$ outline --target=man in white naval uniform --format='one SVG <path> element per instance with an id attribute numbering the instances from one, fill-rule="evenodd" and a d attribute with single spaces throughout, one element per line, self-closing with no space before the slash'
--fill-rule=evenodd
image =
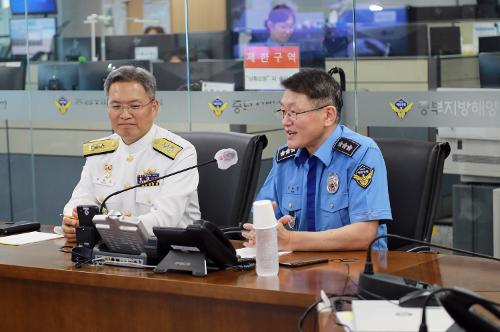
<path id="1" fill-rule="evenodd" d="M 159 103 L 155 97 L 156 85 L 154 76 L 144 69 L 131 66 L 123 66 L 110 73 L 104 84 L 107 97 L 107 111 L 114 134 L 104 138 L 88 142 L 83 145 L 83 153 L 86 158 L 80 180 L 73 192 L 70 200 L 65 206 L 62 226 L 65 238 L 71 242 L 76 240 L 75 227 L 79 225 L 75 206 L 81 205 L 94 204 L 99 205 L 111 193 L 197 164 L 195 147 L 187 141 L 165 129 L 159 127 L 153 123 L 158 113 Z M 106 201 L 107 211 L 116 210 L 127 216 L 138 217 L 151 235 L 153 226 L 185 227 L 201 217 L 199 207 L 197 189 L 199 179 L 197 168 L 117 195 Z"/>

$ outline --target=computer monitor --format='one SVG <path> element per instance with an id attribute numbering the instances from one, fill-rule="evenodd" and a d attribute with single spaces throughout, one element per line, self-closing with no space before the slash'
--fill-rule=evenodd
<path id="1" fill-rule="evenodd" d="M 0 60 L 0 90 L 24 90 L 25 88 L 26 70 L 26 66 L 24 61 Z"/>
<path id="2" fill-rule="evenodd" d="M 479 51 L 480 53 L 489 52 L 500 52 L 500 36 L 486 36 L 484 37 L 479 37 Z"/>
<path id="3" fill-rule="evenodd" d="M 232 48 L 232 33 L 229 31 L 216 31 L 214 32 L 190 32 L 188 35 L 189 48 L 195 51 L 198 59 L 233 59 Z M 185 34 L 177 34 L 180 46 L 184 47 L 186 46 L 185 39 Z"/>
<path id="4" fill-rule="evenodd" d="M 53 14 L 57 13 L 57 5 L 56 0 L 27 0 L 27 9 L 25 5 L 25 0 L 10 0 L 10 8 L 13 15 L 20 14 L 25 14 L 26 11 L 28 15 L 29 14 Z"/>
<path id="5" fill-rule="evenodd" d="M 356 37 L 357 47 L 356 51 L 358 56 L 407 56 L 428 55 L 427 29 L 427 25 L 400 24 L 402 25 L 390 25 L 379 27 L 374 27 L 370 26 L 358 28 Z"/>
<path id="6" fill-rule="evenodd" d="M 431 55 L 446 55 L 461 54 L 461 44 L 460 27 L 430 27 L 430 39 Z"/>
<path id="7" fill-rule="evenodd" d="M 109 36 L 105 36 L 106 54 L 106 59 L 109 60 L 136 59 L 140 55 L 140 51 L 147 47 L 155 48 L 152 51 L 157 53 L 157 58 L 167 62 L 169 59 L 171 54 L 176 48 L 180 47 L 179 36 L 171 34 L 159 34 L 155 35 L 131 35 Z"/>
<path id="8" fill-rule="evenodd" d="M 42 63 L 37 65 L 38 73 L 38 90 L 78 90 L 78 63 Z"/>
<path id="9" fill-rule="evenodd" d="M 27 35 L 28 37 L 28 47 L 29 55 L 33 55 L 39 52 L 49 53 L 51 50 L 53 38 L 56 32 L 56 19 L 52 17 L 50 18 L 28 18 L 27 20 L 23 19 L 10 19 L 11 51 L 13 55 L 27 55 L 26 43 Z"/>
<path id="10" fill-rule="evenodd" d="M 83 57 L 91 62 L 91 37 L 66 37 L 61 39 L 58 48 L 59 52 L 58 57 L 60 61 L 79 61 L 80 57 Z M 96 48 L 96 55 L 100 60 L 101 56 L 101 46 L 100 48 L 101 38 L 97 37 L 95 42 Z"/>
<path id="11" fill-rule="evenodd" d="M 480 80 L 480 84 L 481 88 L 500 88 L 500 53 L 480 53 L 478 56 L 479 68 Z"/>
<path id="12" fill-rule="evenodd" d="M 78 64 L 78 77 L 79 81 L 78 90 L 103 90 L 105 79 L 112 70 L 125 65 L 132 65 L 137 67 L 141 67 L 149 71 L 150 71 L 151 63 L 145 60 L 114 60 L 112 61 L 86 62 Z"/>
<path id="13" fill-rule="evenodd" d="M 216 82 L 234 83 L 236 91 L 244 90 L 244 79 L 243 62 L 239 60 L 207 60 L 207 61 L 190 62 L 190 82 L 193 90 L 201 90 L 201 81 Z M 186 77 L 186 63 L 170 64 L 172 63 L 153 63 L 153 73 L 157 81 L 157 86 L 158 90 L 169 91 L 182 90 L 186 89 L 187 84 Z"/>

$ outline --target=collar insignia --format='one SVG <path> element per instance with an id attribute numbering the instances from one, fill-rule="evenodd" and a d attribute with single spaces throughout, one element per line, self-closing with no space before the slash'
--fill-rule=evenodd
<path id="1" fill-rule="evenodd" d="M 279 163 L 284 161 L 295 156 L 297 150 L 295 149 L 291 149 L 285 146 L 286 147 L 284 147 L 277 151 L 276 158 L 277 163 Z"/>
<path id="2" fill-rule="evenodd" d="M 342 153 L 350 157 L 352 157 L 359 148 L 361 145 L 358 143 L 350 139 L 344 137 L 340 137 L 334 145 L 333 149 Z"/>

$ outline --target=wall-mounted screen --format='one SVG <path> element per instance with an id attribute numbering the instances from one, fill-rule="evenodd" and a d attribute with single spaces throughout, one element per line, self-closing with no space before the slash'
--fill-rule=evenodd
<path id="1" fill-rule="evenodd" d="M 10 5 L 11 11 L 13 15 L 20 14 L 25 14 L 26 11 L 28 14 L 53 14 L 57 13 L 57 7 L 56 0 L 14 0 L 10 0 Z M 26 10 L 25 1 L 27 2 L 27 10 Z"/>

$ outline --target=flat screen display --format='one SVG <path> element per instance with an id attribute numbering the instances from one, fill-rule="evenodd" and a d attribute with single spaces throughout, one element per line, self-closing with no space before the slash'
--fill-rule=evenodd
<path id="1" fill-rule="evenodd" d="M 10 27 L 11 49 L 13 55 L 24 55 L 27 53 L 26 46 L 26 41 L 28 38 L 28 49 L 29 55 L 33 55 L 39 52 L 50 53 L 54 35 L 56 32 L 56 18 L 29 18 L 28 20 L 22 19 L 10 19 Z"/>
<path id="2" fill-rule="evenodd" d="M 17 14 L 23 14 L 27 11 L 27 14 L 53 14 L 57 13 L 57 9 L 56 0 L 27 0 L 27 10 L 25 4 L 25 0 L 10 0 L 10 6 L 12 14 L 16 15 Z"/>

